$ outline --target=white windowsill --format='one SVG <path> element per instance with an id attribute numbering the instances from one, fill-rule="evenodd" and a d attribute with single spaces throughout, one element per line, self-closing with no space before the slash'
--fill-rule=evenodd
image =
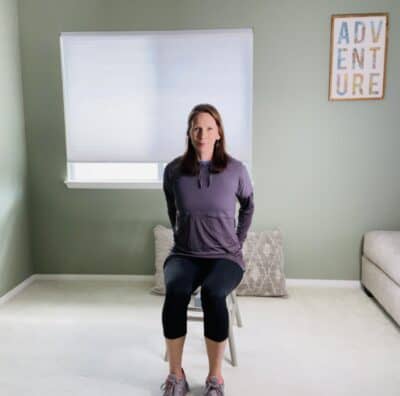
<path id="1" fill-rule="evenodd" d="M 64 180 L 65 185 L 69 188 L 76 189 L 156 189 L 161 190 L 163 186 L 163 182 L 161 181 L 156 182 L 154 181 L 149 182 L 129 181 L 105 181 L 75 180 L 68 180 Z M 252 179 L 252 186 L 255 191 L 255 184 Z"/>
<path id="2" fill-rule="evenodd" d="M 106 181 L 91 181 L 87 180 L 83 181 L 71 180 L 65 180 L 64 182 L 68 188 L 81 189 L 162 189 L 162 182 L 146 182 L 122 181 L 118 182 Z"/>

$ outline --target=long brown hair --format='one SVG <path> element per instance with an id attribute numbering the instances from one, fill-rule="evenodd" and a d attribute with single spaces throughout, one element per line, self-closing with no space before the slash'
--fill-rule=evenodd
<path id="1" fill-rule="evenodd" d="M 219 173 L 225 169 L 231 156 L 225 151 L 225 137 L 222 119 L 217 109 L 210 104 L 204 103 L 195 106 L 191 111 L 188 117 L 187 129 L 186 133 L 187 141 L 187 145 L 185 153 L 181 156 L 180 165 L 182 173 L 193 175 L 198 174 L 200 167 L 197 158 L 196 152 L 190 138 L 190 130 L 195 117 L 200 113 L 203 112 L 210 114 L 216 122 L 220 138 L 219 140 L 215 142 L 213 152 L 210 169 L 210 172 L 215 173 Z"/>

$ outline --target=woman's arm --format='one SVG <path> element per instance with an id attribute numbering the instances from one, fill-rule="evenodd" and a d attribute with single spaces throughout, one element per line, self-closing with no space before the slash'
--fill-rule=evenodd
<path id="1" fill-rule="evenodd" d="M 164 170 L 163 177 L 163 190 L 165 195 L 167 206 L 168 216 L 173 230 L 175 230 L 176 220 L 176 210 L 175 199 L 173 189 L 172 180 L 170 174 L 170 167 L 166 166 Z"/>
<path id="2" fill-rule="evenodd" d="M 242 163 L 241 171 L 239 177 L 238 189 L 236 193 L 236 196 L 240 204 L 239 212 L 238 217 L 238 223 L 236 231 L 241 247 L 246 238 L 248 230 L 251 224 L 254 211 L 254 193 L 252 183 L 246 167 Z"/>

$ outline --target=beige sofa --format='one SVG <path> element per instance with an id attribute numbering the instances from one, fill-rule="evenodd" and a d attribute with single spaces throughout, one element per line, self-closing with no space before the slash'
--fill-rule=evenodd
<path id="1" fill-rule="evenodd" d="M 372 295 L 392 318 L 400 325 L 400 231 L 369 231 L 364 234 L 362 258 L 361 259 L 361 283 L 367 294 Z"/>

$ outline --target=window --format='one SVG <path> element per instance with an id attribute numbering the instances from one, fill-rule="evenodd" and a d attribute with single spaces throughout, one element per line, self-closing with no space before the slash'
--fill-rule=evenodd
<path id="1" fill-rule="evenodd" d="M 227 151 L 251 167 L 253 33 L 251 29 L 202 29 L 198 30 L 114 32 L 66 32 L 60 34 L 60 42 L 64 104 L 67 162 L 67 186 L 82 188 L 161 188 L 164 166 L 172 159 L 185 151 L 187 118 L 191 109 L 198 103 L 211 103 L 219 110 L 223 119 L 227 142 Z"/>

